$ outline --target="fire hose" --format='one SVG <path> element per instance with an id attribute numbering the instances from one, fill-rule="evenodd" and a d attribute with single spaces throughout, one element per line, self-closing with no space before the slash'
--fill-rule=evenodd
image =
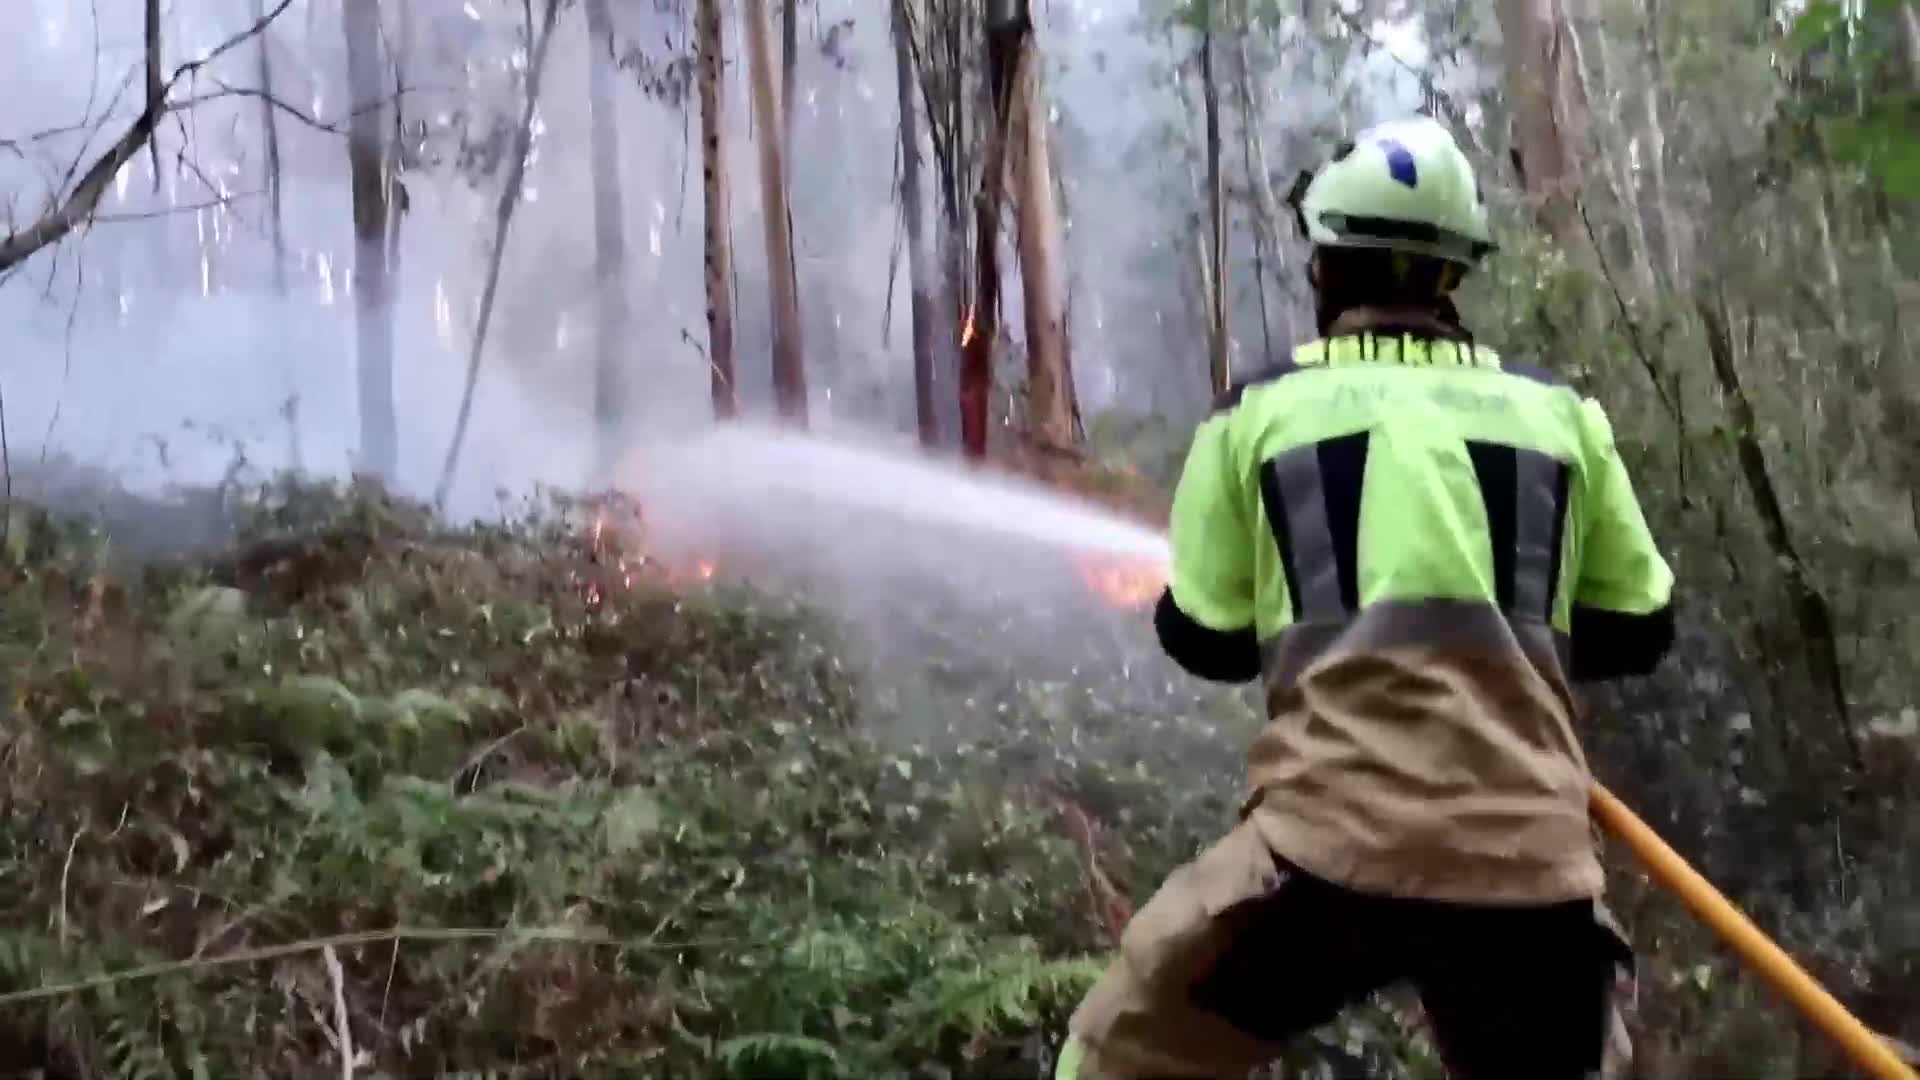
<path id="1" fill-rule="evenodd" d="M 1693 913 L 1724 939 L 1749 966 L 1845 1052 L 1860 1067 L 1877 1080 L 1920 1080 L 1920 1074 L 1905 1063 L 1884 1040 L 1865 1026 L 1610 791 L 1596 782 L 1591 793 L 1591 812 L 1603 827 L 1627 845 L 1658 882 L 1679 897 Z"/>

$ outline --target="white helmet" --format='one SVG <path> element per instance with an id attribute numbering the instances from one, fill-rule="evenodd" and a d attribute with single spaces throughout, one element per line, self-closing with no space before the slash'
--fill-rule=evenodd
<path id="1" fill-rule="evenodd" d="M 1417 116 L 1380 123 L 1347 142 L 1317 174 L 1302 173 L 1289 196 L 1303 231 L 1311 242 L 1321 246 L 1382 249 L 1444 259 L 1471 267 L 1496 247 L 1491 240 L 1485 201 L 1468 159 L 1442 125 L 1428 116 Z"/>

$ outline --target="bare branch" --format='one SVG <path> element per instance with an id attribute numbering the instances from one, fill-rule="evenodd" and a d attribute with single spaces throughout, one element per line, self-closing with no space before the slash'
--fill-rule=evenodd
<path id="1" fill-rule="evenodd" d="M 157 60 L 159 53 L 157 0 L 149 0 L 147 98 L 141 113 L 115 143 L 89 167 L 67 198 L 26 230 L 8 235 L 0 244 L 0 273 L 4 273 L 50 244 L 56 243 L 92 216 L 113 179 L 142 146 L 152 140 L 160 120 L 170 110 L 166 95 L 184 78 L 208 65 L 220 56 L 261 31 L 290 6 L 293 0 L 283 0 L 248 28 L 226 40 L 200 59 L 183 64 L 163 83 L 157 79 Z"/>
<path id="2" fill-rule="evenodd" d="M 228 85 L 219 79 L 212 79 L 221 89 L 181 100 L 170 105 L 173 110 L 183 110 L 203 103 L 230 98 L 248 98 L 263 101 L 271 108 L 290 116 L 306 126 L 325 133 L 343 135 L 347 133 L 345 128 L 321 120 L 261 89 Z M 354 110 L 350 116 L 383 108 L 390 102 L 383 100 Z"/>
<path id="3" fill-rule="evenodd" d="M 0 146 L 20 153 L 20 147 L 26 144 L 43 142 L 77 132 L 93 132 L 99 127 L 90 108 L 83 113 L 82 119 L 73 123 L 40 130 L 14 140 L 0 140 Z M 118 106 L 127 89 L 140 69 L 136 66 L 128 68 L 122 77 L 102 116 L 110 115 Z"/>
<path id="4" fill-rule="evenodd" d="M 471 346 L 465 382 L 452 437 L 435 491 L 434 504 L 436 511 L 444 510 L 455 472 L 469 419 L 480 365 L 494 303 L 514 209 L 520 199 L 533 140 L 533 131 L 544 68 L 557 16 L 559 0 L 546 0 L 538 38 L 528 25 L 528 63 L 521 120 L 512 149 L 514 155 L 496 208 L 494 242 L 481 299 L 474 339 Z"/>
<path id="5" fill-rule="evenodd" d="M 96 215 L 92 219 L 91 224 L 110 224 L 148 220 L 195 212 L 207 209 L 225 207 L 235 202 L 264 196 L 266 192 L 262 190 L 237 193 L 229 196 L 149 211 Z"/>
<path id="6" fill-rule="evenodd" d="M 183 78 L 209 65 L 224 54 L 262 32 L 291 5 L 292 0 L 282 0 L 275 7 L 256 20 L 248 27 L 225 40 L 204 56 L 177 68 L 166 84 L 165 89 L 170 90 Z"/>
<path id="7" fill-rule="evenodd" d="M 1461 143 L 1472 146 L 1477 144 L 1463 110 L 1455 99 L 1439 86 L 1432 73 L 1410 63 L 1388 44 L 1380 40 L 1361 22 L 1360 18 L 1337 3 L 1330 7 L 1350 31 L 1364 39 L 1370 46 L 1385 52 L 1394 63 L 1413 77 L 1434 108 L 1447 123 Z"/>

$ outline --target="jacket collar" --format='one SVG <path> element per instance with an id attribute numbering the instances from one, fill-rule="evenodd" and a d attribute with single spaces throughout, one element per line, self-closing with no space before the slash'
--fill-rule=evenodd
<path id="1" fill-rule="evenodd" d="M 1326 336 L 1330 338 L 1364 333 L 1409 335 L 1420 338 L 1455 341 L 1470 341 L 1472 337 L 1456 322 L 1450 322 L 1440 314 L 1427 309 L 1408 307 L 1360 306 L 1343 311 L 1329 326 Z"/>

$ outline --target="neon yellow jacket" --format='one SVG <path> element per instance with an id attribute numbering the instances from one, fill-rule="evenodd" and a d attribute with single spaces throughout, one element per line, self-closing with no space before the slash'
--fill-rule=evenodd
<path id="1" fill-rule="evenodd" d="M 1602 408 L 1545 371 L 1506 363 L 1485 347 L 1362 334 L 1307 343 L 1277 370 L 1231 391 L 1196 431 L 1174 498 L 1170 530 L 1172 575 L 1157 619 L 1169 653 L 1198 674 L 1233 681 L 1287 677 L 1328 649 L 1391 641 L 1522 635 L 1550 644 L 1567 678 L 1606 678 L 1649 671 L 1670 644 L 1672 572 L 1652 539 Z"/>
<path id="2" fill-rule="evenodd" d="M 1590 784 L 1570 682 L 1650 672 L 1672 642 L 1671 571 L 1653 543 L 1602 408 L 1544 372 L 1503 363 L 1491 349 L 1362 333 L 1301 346 L 1287 365 L 1228 394 L 1197 431 L 1173 500 L 1170 581 L 1154 615 L 1163 648 L 1193 674 L 1231 682 L 1265 677 L 1269 722 L 1250 745 L 1248 813 L 1275 854 L 1310 873 L 1360 891 L 1472 903 L 1545 903 L 1597 895 L 1603 882 L 1586 815 Z"/>

